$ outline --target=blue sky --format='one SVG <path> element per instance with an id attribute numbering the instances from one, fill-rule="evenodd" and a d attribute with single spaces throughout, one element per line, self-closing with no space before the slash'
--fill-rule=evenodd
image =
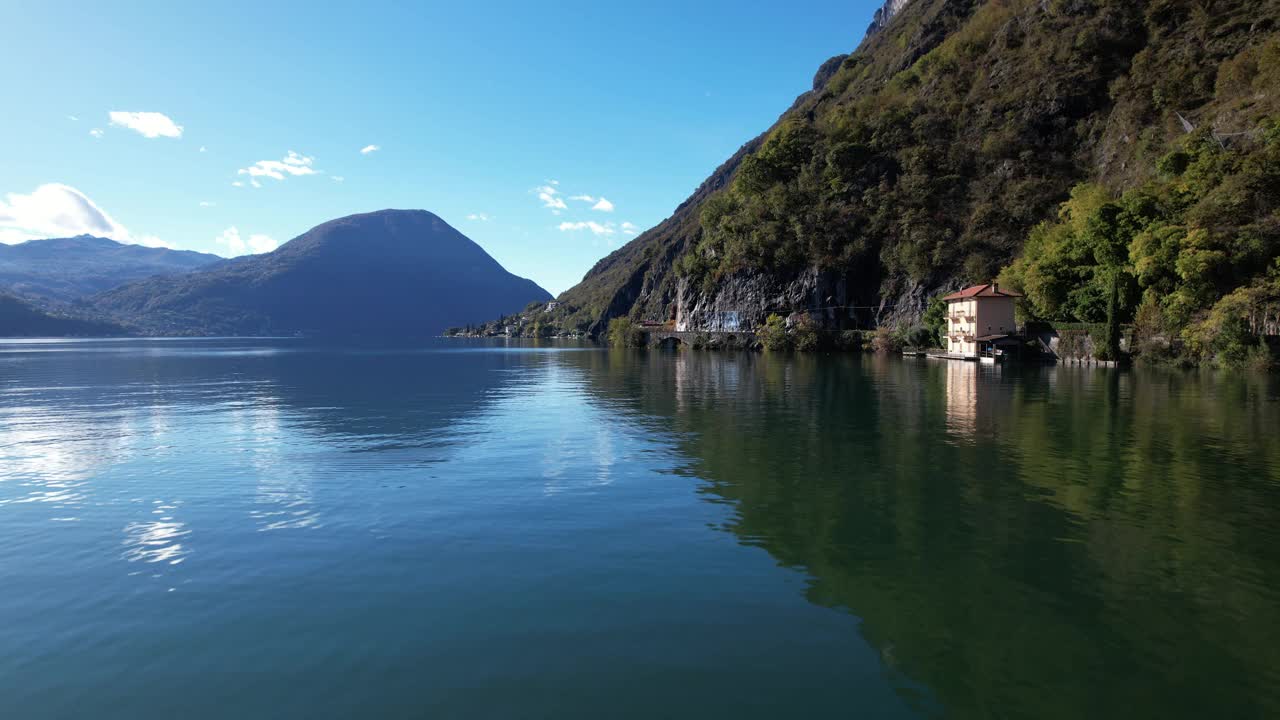
<path id="1" fill-rule="evenodd" d="M 478 242 L 509 269 L 557 293 L 574 284 L 597 259 L 664 218 L 725 158 L 772 122 L 808 84 L 821 61 L 858 45 L 878 1 L 850 0 L 804 4 L 735 2 L 653 3 L 454 3 L 415 7 L 410 3 L 113 3 L 23 2 L 7 8 L 0 41 L 5 59 L 7 110 L 0 114 L 0 241 L 85 232 L 226 255 L 265 250 L 333 217 L 391 207 L 429 209 Z"/>

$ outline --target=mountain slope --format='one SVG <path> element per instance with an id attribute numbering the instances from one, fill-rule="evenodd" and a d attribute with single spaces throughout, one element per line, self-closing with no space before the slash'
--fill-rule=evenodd
<path id="1" fill-rule="evenodd" d="M 160 277 L 120 287 L 93 298 L 94 306 L 143 333 L 259 335 L 286 334 L 393 336 L 435 334 L 450 326 L 480 321 L 520 310 L 530 302 L 548 300 L 552 296 L 533 282 L 510 274 L 481 248 L 432 213 L 419 210 L 386 210 L 336 219 L 317 226 L 270 253 L 240 258 L 183 276 Z"/>
<path id="2" fill-rule="evenodd" d="M 92 336 L 97 337 L 124 334 L 123 328 L 112 323 L 64 315 L 57 315 L 37 309 L 28 303 L 13 296 L 0 294 L 0 337 L 47 337 Z"/>
<path id="3" fill-rule="evenodd" d="M 675 321 L 684 329 L 718 329 L 730 316 L 752 327 L 772 312 L 809 311 L 830 328 L 872 322 L 910 322 L 921 315 L 931 295 L 966 283 L 989 280 L 1020 255 L 1034 227 L 1053 218 L 1078 184 L 1096 183 L 1110 196 L 1166 178 L 1157 161 L 1191 143 L 1207 143 L 1239 158 L 1266 157 L 1270 126 L 1280 115 L 1280 81 L 1274 69 L 1280 57 L 1280 3 L 1241 0 L 894 0 L 857 51 L 820 72 L 814 86 L 766 134 L 747 143 L 665 221 L 599 262 L 579 284 L 561 295 L 557 317 L 563 328 L 600 332 L 611 317 Z M 1240 207 L 1260 233 L 1264 267 L 1280 250 L 1265 221 L 1275 211 L 1267 196 L 1250 190 Z M 1203 310 L 1232 289 L 1228 284 L 1203 297 Z M 1233 282 L 1246 284 L 1257 270 L 1237 274 Z"/>
<path id="4" fill-rule="evenodd" d="M 44 301 L 67 302 L 106 290 L 124 283 L 156 275 L 185 273 L 221 261 L 219 256 L 189 251 L 180 251 L 120 243 L 104 238 L 83 235 L 69 238 L 33 240 L 14 245 L 0 245 L 0 287 L 15 294 Z"/>

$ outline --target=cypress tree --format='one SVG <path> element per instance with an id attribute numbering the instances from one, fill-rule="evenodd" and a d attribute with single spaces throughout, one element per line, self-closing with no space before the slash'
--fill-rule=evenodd
<path id="1" fill-rule="evenodd" d="M 1108 360 L 1118 360 L 1120 356 L 1119 288 L 1119 269 L 1112 271 L 1107 307 L 1106 326 L 1106 352 Z"/>

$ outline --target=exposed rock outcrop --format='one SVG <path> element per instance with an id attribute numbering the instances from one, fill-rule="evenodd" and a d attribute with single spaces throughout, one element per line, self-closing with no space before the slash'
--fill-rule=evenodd
<path id="1" fill-rule="evenodd" d="M 684 279 L 678 281 L 675 315 L 676 329 L 682 331 L 739 331 L 752 329 L 762 324 L 770 313 L 789 315 L 797 311 L 806 313 L 820 326 L 831 330 L 875 326 L 889 309 L 881 304 L 875 292 L 877 282 L 849 274 L 811 269 L 793 275 L 753 272 L 723 279 L 707 292 Z"/>
<path id="2" fill-rule="evenodd" d="M 883 6 L 875 12 L 872 22 L 868 28 L 867 33 L 872 34 L 884 29 L 891 20 L 895 16 L 908 4 L 909 0 L 886 0 Z"/>

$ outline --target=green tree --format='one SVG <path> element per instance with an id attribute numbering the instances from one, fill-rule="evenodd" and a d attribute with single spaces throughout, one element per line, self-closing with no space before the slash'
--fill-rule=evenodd
<path id="1" fill-rule="evenodd" d="M 921 346 L 940 348 L 944 346 L 943 339 L 948 328 L 947 309 L 947 304 L 942 295 L 938 295 L 931 299 L 927 308 L 921 319 L 921 323 L 930 335 Z"/>
<path id="2" fill-rule="evenodd" d="M 630 318 L 621 317 L 610 320 L 607 333 L 608 344 L 613 347 L 640 347 L 643 343 L 643 332 L 634 324 Z"/>

